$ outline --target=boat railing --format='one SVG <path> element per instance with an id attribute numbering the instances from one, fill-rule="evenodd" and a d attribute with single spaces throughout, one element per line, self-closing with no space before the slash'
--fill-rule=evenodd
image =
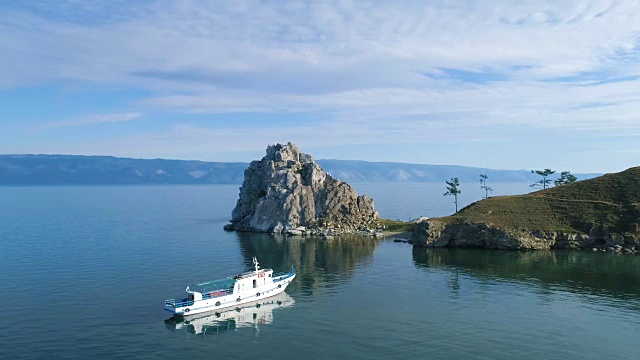
<path id="1" fill-rule="evenodd" d="M 292 264 L 291 272 L 287 272 L 277 273 L 273 275 L 273 282 L 277 282 L 285 280 L 295 275 L 296 275 L 295 269 Z"/>
<path id="2" fill-rule="evenodd" d="M 224 290 L 217 290 L 202 294 L 202 299 L 205 300 L 219 297 L 231 294 L 233 293 L 233 289 L 226 289 Z M 180 307 L 191 306 L 195 303 L 185 298 L 180 300 L 172 299 L 165 300 L 165 305 L 178 308 Z"/>
<path id="3" fill-rule="evenodd" d="M 165 306 L 169 306 L 171 307 L 178 308 L 188 306 L 194 305 L 194 301 L 189 301 L 185 299 L 179 300 L 181 301 L 176 301 L 176 299 L 167 299 L 169 300 L 165 300 Z"/>

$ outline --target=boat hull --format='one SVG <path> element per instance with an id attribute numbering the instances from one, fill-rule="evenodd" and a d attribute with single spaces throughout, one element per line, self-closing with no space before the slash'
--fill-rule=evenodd
<path id="1" fill-rule="evenodd" d="M 164 309 L 176 315 L 186 316 L 193 315 L 205 312 L 216 311 L 220 309 L 226 309 L 236 307 L 243 304 L 268 298 L 274 296 L 283 292 L 295 277 L 295 273 L 283 279 L 266 285 L 254 288 L 250 291 L 245 291 L 241 293 L 234 293 L 191 302 L 186 306 L 182 306 L 165 303 Z"/>

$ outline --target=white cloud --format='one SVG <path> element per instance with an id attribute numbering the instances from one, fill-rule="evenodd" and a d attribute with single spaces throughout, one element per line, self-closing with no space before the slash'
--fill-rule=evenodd
<path id="1" fill-rule="evenodd" d="M 175 111 L 200 114 L 312 112 L 324 120 L 321 127 L 280 128 L 276 121 L 241 133 L 236 129 L 209 129 L 206 124 L 196 127 L 178 127 L 166 133 L 149 132 L 136 138 L 120 139 L 122 151 L 144 151 L 140 144 L 148 144 L 147 149 L 211 149 L 211 138 L 236 150 L 262 148 L 265 142 L 296 140 L 306 144 L 401 141 L 428 138 L 437 139 L 455 135 L 478 140 L 481 129 L 563 129 L 585 135 L 636 133 L 640 130 L 640 1 L 603 0 L 545 1 L 367 2 L 162 1 L 139 3 L 111 1 L 98 5 L 88 2 L 29 4 L 6 9 L 0 24 L 0 89 L 40 83 L 68 83 L 113 84 L 149 90 L 151 95 L 131 102 L 138 111 Z M 114 121 L 98 117 L 60 122 L 57 127 Z"/>
<path id="2" fill-rule="evenodd" d="M 495 3 L 456 2 L 447 5 L 418 2 L 389 3 L 371 2 L 299 3 L 245 1 L 239 6 L 236 2 L 160 1 L 149 7 L 127 4 L 122 6 L 127 12 L 110 21 L 102 21 L 98 13 L 88 21 L 67 21 L 84 14 L 82 5 L 55 16 L 46 17 L 24 11 L 10 10 L 0 26 L 2 47 L 14 51 L 2 68 L 19 71 L 4 82 L 5 86 L 18 85 L 26 81 L 47 80 L 142 81 L 145 86 L 156 85 L 157 78 L 172 79 L 171 83 L 185 83 L 201 77 L 204 82 L 216 87 L 250 86 L 268 91 L 279 89 L 277 81 L 292 81 L 295 86 L 305 78 L 327 82 L 353 82 L 352 87 L 393 87 L 417 82 L 412 76 L 402 72 L 427 71 L 440 68 L 477 69 L 500 69 L 508 76 L 524 74 L 531 79 L 555 76 L 566 76 L 616 67 L 618 57 L 625 52 L 637 53 L 640 12 L 636 1 L 554 1 L 525 3 L 506 1 Z M 101 10 L 110 14 L 116 11 L 114 7 Z M 393 77 L 384 75 L 391 68 Z M 48 65 L 39 70 L 36 65 Z"/>
<path id="3" fill-rule="evenodd" d="M 105 123 L 109 123 L 124 122 L 134 120 L 139 118 L 144 114 L 140 113 L 114 113 L 110 114 L 97 114 L 80 117 L 71 120 L 65 121 L 56 122 L 48 124 L 46 127 L 51 128 L 64 127 L 81 126 Z"/>

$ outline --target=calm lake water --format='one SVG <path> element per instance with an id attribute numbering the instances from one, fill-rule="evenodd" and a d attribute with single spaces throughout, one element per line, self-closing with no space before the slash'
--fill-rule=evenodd
<path id="1" fill-rule="evenodd" d="M 640 359 L 640 256 L 579 252 L 523 252 L 446 249 L 417 249 L 385 239 L 348 237 L 324 240 L 223 232 L 222 227 L 228 220 L 238 194 L 238 186 L 82 187 L 0 187 L 0 315 L 0 359 L 38 358 L 77 359 L 129 358 L 344 359 Z M 163 300 L 181 294 L 188 284 L 229 276 L 250 268 L 252 256 L 257 255 L 262 266 L 285 272 L 294 264 L 299 275 L 281 298 L 217 316 L 212 314 L 184 322 L 163 311 Z M 452 198 L 442 196 L 445 186 L 430 184 L 392 184 L 355 184 L 359 192 L 373 195 L 382 217 L 403 219 L 444 215 L 453 211 Z M 496 194 L 529 191 L 525 184 L 495 184 Z M 460 206 L 478 199 L 481 191 L 464 188 Z"/>

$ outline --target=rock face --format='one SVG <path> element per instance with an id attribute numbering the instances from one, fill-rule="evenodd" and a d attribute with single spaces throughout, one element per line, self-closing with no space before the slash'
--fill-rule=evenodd
<path id="1" fill-rule="evenodd" d="M 471 223 L 467 222 L 449 223 L 436 220 L 424 220 L 417 223 L 413 230 L 412 241 L 415 246 L 432 247 L 468 247 L 502 249 L 572 249 L 589 248 L 598 250 L 636 252 L 640 249 L 640 237 L 636 234 L 621 234 L 609 233 L 601 227 L 594 226 L 588 234 L 533 230 L 523 230 L 507 229 L 484 223 Z"/>
<path id="2" fill-rule="evenodd" d="M 359 231 L 380 228 L 379 214 L 374 210 L 374 201 L 366 195 L 358 196 L 351 186 L 327 174 L 309 155 L 300 153 L 299 149 L 292 143 L 267 146 L 265 157 L 258 161 L 253 161 L 244 172 L 244 179 L 237 204 L 232 213 L 231 223 L 225 226 L 226 230 L 297 234 L 318 233 L 329 235 L 343 233 L 354 233 Z"/>

